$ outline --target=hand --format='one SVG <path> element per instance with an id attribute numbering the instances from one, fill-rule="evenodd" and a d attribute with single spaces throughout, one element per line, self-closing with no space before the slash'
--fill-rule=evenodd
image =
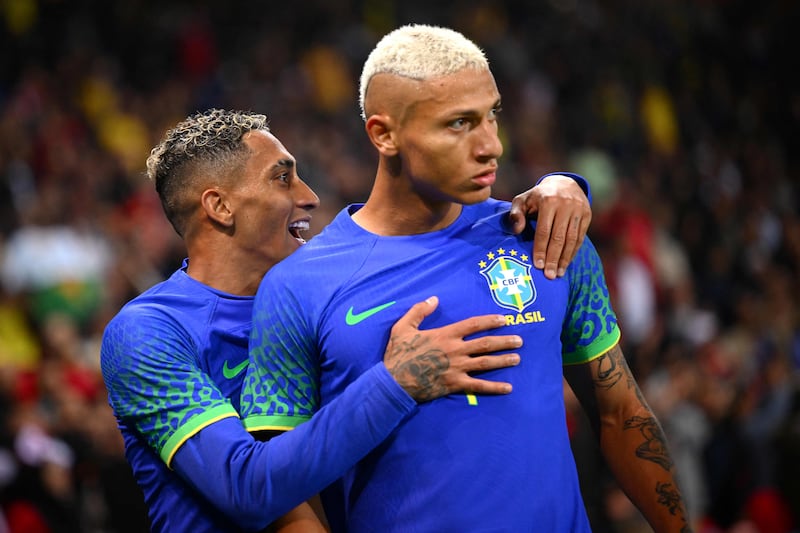
<path id="1" fill-rule="evenodd" d="M 418 402 L 422 403 L 455 392 L 467 392 L 485 394 L 506 394 L 512 392 L 510 383 L 489 381 L 472 377 L 468 373 L 514 366 L 519 363 L 519 355 L 515 353 L 484 355 L 494 352 L 519 348 L 523 340 L 517 335 L 496 335 L 464 340 L 464 337 L 483 331 L 503 326 L 505 322 L 502 315 L 488 315 L 473 317 L 439 328 L 428 330 L 419 330 L 420 323 L 438 307 L 438 298 L 432 297 L 425 301 L 415 304 L 392 328 L 389 342 L 384 355 L 384 363 L 397 382 Z"/>
<path id="2" fill-rule="evenodd" d="M 533 252 L 534 266 L 544 270 L 544 275 L 550 279 L 563 275 L 583 241 L 592 218 L 591 208 L 586 195 L 577 182 L 568 176 L 554 175 L 547 177 L 538 185 L 513 198 L 510 214 L 511 227 L 515 233 L 520 233 L 527 223 L 527 219 L 537 213 L 537 221 Z"/>

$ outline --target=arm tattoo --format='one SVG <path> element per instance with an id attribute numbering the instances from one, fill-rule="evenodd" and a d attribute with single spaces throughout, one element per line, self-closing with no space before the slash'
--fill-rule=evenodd
<path id="1" fill-rule="evenodd" d="M 605 389 L 610 389 L 619 382 L 622 377 L 623 371 L 619 366 L 616 358 L 611 356 L 614 350 L 605 354 L 598 359 L 598 366 L 597 377 L 595 381 L 595 386 Z"/>
<path id="2" fill-rule="evenodd" d="M 656 482 L 656 492 L 658 495 L 658 502 L 667 507 L 671 515 L 675 515 L 681 508 L 681 497 L 678 491 L 671 483 L 665 482 Z"/>
<path id="3" fill-rule="evenodd" d="M 391 352 L 386 361 L 388 370 L 399 384 L 415 399 L 422 402 L 440 397 L 446 393 L 446 387 L 440 380 L 441 376 L 449 369 L 450 363 L 446 353 L 441 350 L 433 348 L 423 348 L 425 341 L 420 334 L 410 341 L 399 342 L 395 339 L 391 339 L 392 347 Z"/>
<path id="4" fill-rule="evenodd" d="M 628 368 L 620 347 L 617 345 L 598 359 L 598 371 L 594 386 L 606 389 L 610 389 L 624 378 L 627 387 L 633 389 L 641 405 L 646 405 L 646 402 L 633 376 Z"/>
<path id="5" fill-rule="evenodd" d="M 624 429 L 629 429 L 638 428 L 646 440 L 636 450 L 636 455 L 640 458 L 651 461 L 659 465 L 666 470 L 670 471 L 673 465 L 673 461 L 669 455 L 665 437 L 659 425 L 654 417 L 646 417 L 635 416 L 625 422 Z"/>
<path id="6" fill-rule="evenodd" d="M 687 533 L 691 531 L 684 512 L 681 494 L 671 483 L 656 482 L 656 492 L 658 496 L 658 503 L 666 507 L 672 516 L 679 515 L 684 523 L 680 533 Z"/>

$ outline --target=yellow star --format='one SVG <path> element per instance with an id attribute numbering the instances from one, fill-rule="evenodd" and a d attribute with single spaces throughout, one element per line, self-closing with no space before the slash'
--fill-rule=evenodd
<path id="1" fill-rule="evenodd" d="M 520 258 L 522 261 L 527 262 L 528 260 L 528 256 L 525 254 L 523 254 Z"/>
<path id="2" fill-rule="evenodd" d="M 503 248 L 499 248 L 497 251 L 498 254 L 501 255 L 505 254 L 505 249 Z"/>
<path id="3" fill-rule="evenodd" d="M 494 259 L 495 256 L 494 253 L 490 252 L 487 255 L 488 259 Z"/>
<path id="4" fill-rule="evenodd" d="M 518 253 L 517 251 L 512 249 L 510 252 L 510 255 L 515 257 L 516 255 L 517 257 Z"/>
<path id="5" fill-rule="evenodd" d="M 479 263 L 479 267 L 481 268 L 485 268 L 487 264 L 485 261 L 480 261 Z"/>

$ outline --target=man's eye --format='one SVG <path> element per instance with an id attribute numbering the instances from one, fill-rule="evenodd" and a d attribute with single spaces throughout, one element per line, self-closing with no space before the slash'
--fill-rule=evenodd
<path id="1" fill-rule="evenodd" d="M 502 110 L 502 107 L 500 106 L 496 106 L 498 107 L 493 108 L 490 114 L 491 118 L 496 119 Z"/>
<path id="2" fill-rule="evenodd" d="M 452 128 L 459 129 L 463 128 L 467 125 L 468 121 L 464 118 L 460 118 L 452 121 L 451 120 L 450 127 Z"/>
<path id="3" fill-rule="evenodd" d="M 286 173 L 281 173 L 281 174 L 277 176 L 277 179 L 281 181 L 286 182 L 288 183 L 290 180 L 290 175 L 287 171 Z"/>

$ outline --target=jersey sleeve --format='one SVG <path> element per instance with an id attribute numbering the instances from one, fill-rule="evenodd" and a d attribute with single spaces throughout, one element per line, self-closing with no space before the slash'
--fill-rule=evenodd
<path id="1" fill-rule="evenodd" d="M 306 316 L 303 304 L 292 291 L 283 288 L 279 280 L 272 279 L 269 285 L 266 277 L 254 301 L 253 322 L 249 345 L 250 361 L 243 385 L 240 410 L 246 427 L 249 431 L 290 429 L 309 419 L 319 408 L 319 371 L 314 330 Z"/>
<path id="2" fill-rule="evenodd" d="M 569 297 L 565 321 L 561 336 L 562 346 L 562 353 L 564 364 L 576 364 L 588 362 L 604 354 L 619 341 L 620 333 L 616 316 L 610 304 L 609 291 L 606 283 L 601 259 L 590 239 L 586 238 L 573 261 L 567 269 L 569 288 Z"/>
<path id="3" fill-rule="evenodd" d="M 101 366 L 111 405 L 116 415 L 133 426 L 168 466 L 178 448 L 190 437 L 209 425 L 223 418 L 239 416 L 236 411 L 207 374 L 200 369 L 194 356 L 195 348 L 191 339 L 171 317 L 157 313 L 123 311 L 110 322 L 104 333 L 101 349 Z"/>
<path id="4" fill-rule="evenodd" d="M 309 422 L 264 442 L 254 440 L 242 427 L 239 420 L 224 419 L 206 428 L 190 439 L 177 452 L 174 460 L 175 470 L 219 509 L 246 530 L 258 530 L 321 491 L 351 468 L 392 433 L 416 408 L 416 402 L 396 383 L 382 363 L 378 363 L 360 376 L 337 398 L 317 412 Z"/>

